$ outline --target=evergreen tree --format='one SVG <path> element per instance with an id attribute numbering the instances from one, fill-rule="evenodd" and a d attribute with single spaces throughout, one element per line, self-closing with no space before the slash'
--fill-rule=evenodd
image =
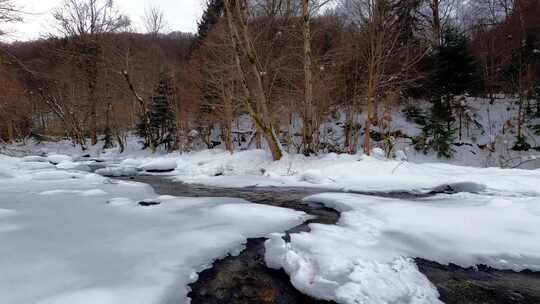
<path id="1" fill-rule="evenodd" d="M 450 158 L 455 151 L 452 148 L 452 144 L 455 139 L 455 130 L 452 126 L 448 124 L 449 103 L 443 102 L 439 99 L 434 99 L 433 105 L 429 114 L 429 118 L 422 130 L 424 140 L 421 147 L 426 154 L 431 149 L 437 152 L 437 156 L 440 157 Z"/>
<path id="2" fill-rule="evenodd" d="M 433 69 L 431 89 L 436 97 L 452 96 L 461 95 L 466 93 L 471 94 L 478 93 L 481 89 L 482 83 L 480 82 L 481 76 L 479 72 L 480 70 L 476 61 L 468 46 L 469 42 L 467 37 L 456 28 L 449 27 L 444 33 L 442 45 L 435 50 L 432 55 Z"/>
<path id="3" fill-rule="evenodd" d="M 200 22 L 198 24 L 198 29 L 196 39 L 192 47 L 192 51 L 198 48 L 206 38 L 208 34 L 214 25 L 218 23 L 220 19 L 224 12 L 224 0 L 207 0 L 206 10 L 204 12 Z"/>
<path id="4" fill-rule="evenodd" d="M 142 119 L 137 128 L 137 134 L 145 139 L 144 148 L 152 147 L 153 150 L 162 145 L 168 150 L 174 149 L 177 141 L 177 124 L 172 79 L 163 72 L 150 100 L 148 112 L 149 118 L 149 126 Z"/>
<path id="5" fill-rule="evenodd" d="M 113 148 L 114 147 L 113 136 L 111 128 L 108 125 L 105 129 L 103 138 L 102 139 L 104 143 L 103 149 L 104 148 L 105 149 Z"/>
<path id="6" fill-rule="evenodd" d="M 451 146 L 455 138 L 455 131 L 453 127 L 454 120 L 452 108 L 452 102 L 456 95 L 461 95 L 469 93 L 475 93 L 479 91 L 481 87 L 479 71 L 478 66 L 468 47 L 468 38 L 456 28 L 448 28 L 443 35 L 443 42 L 440 47 L 436 48 L 431 55 L 429 59 L 432 70 L 429 87 L 431 92 L 433 105 L 431 111 L 427 117 L 421 138 L 416 140 L 416 147 L 423 150 L 426 154 L 428 150 L 432 149 L 437 152 L 439 157 L 451 157 L 454 151 Z"/>

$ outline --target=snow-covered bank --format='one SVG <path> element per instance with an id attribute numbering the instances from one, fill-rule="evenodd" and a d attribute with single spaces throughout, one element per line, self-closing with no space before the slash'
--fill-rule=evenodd
<path id="1" fill-rule="evenodd" d="M 396 106 L 387 115 L 392 119 L 384 124 L 384 129 L 373 125 L 373 131 L 380 134 L 394 134 L 394 150 L 397 154 L 406 155 L 411 162 L 420 163 L 444 163 L 477 167 L 502 167 L 511 168 L 516 167 L 529 169 L 540 168 L 540 120 L 529 117 L 522 127 L 521 132 L 531 148 L 526 151 L 517 151 L 513 150 L 517 137 L 519 103 L 515 97 L 500 95 L 495 100 L 467 96 L 459 101 L 460 108 L 466 109 L 464 113 L 455 113 L 455 118 L 461 120 L 455 122 L 455 137 L 449 144 L 454 153 L 451 158 L 438 158 L 436 152 L 431 150 L 425 151 L 415 149 L 415 144 L 425 125 L 418 125 L 418 118 L 411 117 L 411 107 L 417 110 L 425 121 L 432 103 L 420 100 Z M 51 154 L 86 155 L 99 158 L 121 160 L 125 158 L 141 158 L 154 156 L 147 150 L 142 150 L 141 139 L 131 135 L 126 138 L 124 154 L 119 154 L 119 148 L 103 149 L 103 144 L 93 145 L 88 142 L 86 151 L 82 151 L 67 140 L 52 142 L 33 143 L 30 138 L 26 142 L 0 146 L 0 153 L 5 152 L 18 155 L 30 153 L 36 155 L 44 153 Z M 326 147 L 327 151 L 348 151 L 345 144 L 347 120 L 346 110 L 337 108 L 334 113 L 321 122 L 320 131 L 320 139 L 322 147 Z M 233 125 L 233 144 L 236 151 L 255 150 L 255 142 L 246 134 L 254 134 L 254 127 L 248 115 L 241 115 Z M 193 142 L 188 148 L 196 154 L 208 154 L 206 143 L 211 142 L 217 153 L 221 153 L 224 146 L 220 125 L 215 125 L 211 132 L 210 137 L 204 140 L 196 135 Z M 291 139 L 293 143 L 285 149 L 293 155 L 302 142 L 302 123 L 297 115 L 291 125 L 289 120 L 280 128 L 296 135 L 287 139 L 282 137 L 283 144 Z M 383 136 L 372 137 L 374 149 L 384 147 Z M 358 125 L 364 125 L 365 114 L 361 113 L 358 117 Z M 362 150 L 362 137 L 357 147 L 358 151 Z M 198 134 L 197 130 L 192 130 L 192 134 Z"/>
<path id="2" fill-rule="evenodd" d="M 198 272 L 210 266 L 213 260 L 240 251 L 247 238 L 264 236 L 272 232 L 284 231 L 303 222 L 306 217 L 303 213 L 281 208 L 252 204 L 240 199 L 224 198 L 182 198 L 163 196 L 157 198 L 151 188 L 144 184 L 116 181 L 83 171 L 63 171 L 28 159 L 24 160 L 0 155 L 0 297 L 2 303 L 18 304 L 39 303 L 133 303 L 187 303 L 187 284 L 196 280 Z M 162 204 L 150 207 L 141 207 L 136 202 L 149 198 Z"/>
<path id="3" fill-rule="evenodd" d="M 171 169 L 170 175 L 177 181 L 227 187 L 268 186 L 290 186 L 313 187 L 357 191 L 425 191 L 444 184 L 465 183 L 476 184 L 487 193 L 496 193 L 530 195 L 540 195 L 540 190 L 537 186 L 540 180 L 540 170 L 532 170 L 466 167 L 440 163 L 418 163 L 396 160 L 389 160 L 376 156 L 337 154 L 328 154 L 321 156 L 306 157 L 302 155 L 287 155 L 279 161 L 273 162 L 269 154 L 261 150 L 242 151 L 232 154 L 219 150 L 204 150 L 206 151 L 150 157 L 127 158 L 97 172 L 113 176 L 134 174 L 147 168 Z"/>
<path id="4" fill-rule="evenodd" d="M 211 260 L 236 250 L 246 238 L 284 230 L 302 220 L 302 214 L 256 207 L 234 199 L 183 199 L 161 196 L 162 205 L 146 208 L 138 206 L 135 201 L 156 196 L 140 184 L 117 182 L 86 172 L 86 167 L 97 165 L 104 167 L 96 172 L 106 175 L 160 174 L 179 181 L 226 187 L 263 186 L 296 186 L 359 191 L 408 191 L 425 193 L 440 185 L 459 184 L 457 194 L 448 194 L 416 200 L 388 199 L 351 194 L 326 194 L 309 198 L 343 212 L 339 225 L 311 224 L 312 232 L 291 235 L 291 243 L 285 243 L 279 234 L 273 234 L 267 245 L 267 261 L 269 266 L 286 270 L 299 290 L 315 297 L 334 300 L 340 303 L 439 303 L 437 290 L 417 268 L 412 259 L 419 257 L 445 264 L 454 263 L 466 267 L 481 263 L 504 269 L 525 269 L 540 270 L 540 188 L 540 170 L 465 167 L 440 163 L 417 163 L 394 159 L 384 159 L 377 150 L 374 156 L 338 154 L 316 156 L 288 155 L 275 163 L 265 151 L 253 150 L 230 153 L 220 150 L 158 155 L 101 153 L 97 162 L 80 155 L 62 156 L 55 152 L 41 157 L 7 158 L 8 162 L 0 162 L 0 188 L 15 203 L 0 205 L 0 222 L 7 225 L 0 229 L 16 236 L 21 223 L 53 223 L 50 228 L 37 227 L 22 234 L 39 236 L 42 230 L 59 240 L 66 235 L 57 231 L 62 227 L 72 227 L 76 221 L 91 229 L 77 227 L 73 233 L 93 244 L 103 242 L 113 250 L 105 254 L 92 250 L 99 246 L 89 245 L 90 253 L 54 250 L 44 255 L 60 266 L 62 275 L 81 284 L 69 289 L 77 294 L 56 295 L 67 301 L 96 293 L 111 302 L 117 301 L 116 296 L 142 298 L 138 291 L 148 287 L 143 296 L 185 299 L 186 290 L 171 294 L 170 284 L 183 285 L 195 279 L 192 274 L 204 268 Z M 127 260 L 125 268 L 131 275 L 127 282 L 118 274 L 101 277 L 93 271 L 85 280 L 68 273 L 85 259 L 95 263 L 97 255 L 108 263 L 113 259 Z M 30 266 L 50 272 L 48 261 L 39 260 Z M 43 241 L 30 240 L 22 244 L 33 250 L 32 241 L 42 246 Z M 60 301 L 50 295 L 39 295 L 40 300 Z M 224 243 L 213 245 L 216 234 Z M 8 243 L 17 244 L 20 238 L 11 237 Z M 64 288 L 63 281 L 49 288 Z M 114 282 L 105 286 L 100 285 L 102 280 Z M 98 229 L 90 224 L 90 220 L 98 223 Z M 32 261 L 30 253 L 21 256 Z M 53 209 L 55 217 L 47 215 Z"/>
<path id="5" fill-rule="evenodd" d="M 266 262 L 272 268 L 283 268 L 288 272 L 295 287 L 314 297 L 337 301 L 344 304 L 367 303 L 438 303 L 438 295 L 432 285 L 418 270 L 412 258 L 419 257 L 445 264 L 452 263 L 465 267 L 483 264 L 502 269 L 540 271 L 540 211 L 540 197 L 498 197 L 464 193 L 453 195 L 440 195 L 432 198 L 413 201 L 381 198 L 351 194 L 332 194 L 314 195 L 307 200 L 324 203 L 343 212 L 338 225 L 311 224 L 311 232 L 291 235 L 291 241 L 287 244 L 278 233 L 266 242 Z"/>

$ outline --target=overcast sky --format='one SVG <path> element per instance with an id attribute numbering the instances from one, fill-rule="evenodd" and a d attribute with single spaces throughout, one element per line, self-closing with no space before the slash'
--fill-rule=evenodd
<path id="1" fill-rule="evenodd" d="M 130 17 L 137 30 L 142 31 L 141 20 L 144 15 L 145 10 L 152 5 L 160 7 L 165 13 L 169 27 L 169 31 L 196 32 L 197 22 L 202 15 L 203 7 L 203 0 L 114 0 L 115 4 L 119 7 L 122 12 Z M 24 11 L 30 13 L 24 15 L 25 22 L 18 24 L 10 25 L 9 30 L 10 31 L 9 40 L 26 40 L 39 38 L 53 30 L 50 10 L 62 4 L 63 0 L 14 0 L 16 4 L 21 6 Z"/>

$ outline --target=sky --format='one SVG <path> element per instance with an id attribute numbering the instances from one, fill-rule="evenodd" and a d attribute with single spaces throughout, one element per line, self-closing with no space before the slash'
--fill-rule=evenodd
<path id="1" fill-rule="evenodd" d="M 152 6 L 160 7 L 164 12 L 166 16 L 169 31 L 195 32 L 197 27 L 197 22 L 202 15 L 203 7 L 203 0 L 114 0 L 114 2 L 121 12 L 129 16 L 137 31 L 142 31 L 142 17 L 147 9 Z M 53 21 L 51 17 L 51 9 L 59 7 L 64 0 L 15 0 L 14 2 L 26 12 L 23 23 L 13 24 L 9 26 L 9 30 L 10 34 L 7 38 L 12 41 L 17 40 L 28 40 L 40 38 L 54 31 Z"/>

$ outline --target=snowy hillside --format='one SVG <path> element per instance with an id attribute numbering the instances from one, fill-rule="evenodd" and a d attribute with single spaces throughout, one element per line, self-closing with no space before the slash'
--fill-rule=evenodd
<path id="1" fill-rule="evenodd" d="M 431 103 L 420 101 L 412 101 L 408 104 L 397 107 L 389 114 L 391 118 L 387 128 L 375 127 L 376 132 L 395 134 L 395 150 L 404 152 L 409 160 L 417 162 L 440 162 L 479 167 L 503 167 L 540 168 L 540 162 L 535 159 L 540 158 L 540 134 L 537 129 L 538 121 L 530 118 L 530 123 L 524 125 L 524 134 L 531 147 L 530 151 L 513 151 L 512 148 L 516 141 L 517 131 L 518 107 L 514 99 L 501 97 L 491 104 L 489 99 L 468 97 L 464 99 L 458 98 L 460 105 L 464 110 L 461 114 L 461 133 L 460 130 L 459 113 L 453 125 L 455 136 L 452 147 L 455 152 L 451 158 L 438 157 L 434 151 L 417 151 L 414 146 L 414 139 L 421 135 L 423 126 L 416 123 L 414 118 L 408 117 L 406 111 L 412 107 L 426 116 L 429 111 Z M 338 112 L 335 118 L 325 123 L 321 128 L 322 138 L 334 146 L 343 145 L 344 135 L 345 113 Z M 382 140 L 375 143 L 376 147 L 383 148 L 384 143 Z M 358 124 L 363 125 L 364 115 L 359 115 Z M 360 138 L 359 147 L 364 139 Z"/>
<path id="2" fill-rule="evenodd" d="M 422 135 L 422 125 L 418 124 L 418 117 L 412 117 L 406 112 L 412 108 L 424 116 L 419 120 L 426 119 L 432 104 L 424 101 L 413 100 L 406 104 L 394 107 L 390 113 L 386 114 L 390 119 L 386 127 L 374 126 L 374 147 L 384 148 L 384 142 L 381 135 L 385 133 L 392 134 L 394 138 L 394 151 L 402 151 L 409 160 L 416 162 L 441 162 L 478 167 L 533 168 L 540 168 L 540 162 L 540 122 L 539 118 L 527 117 L 523 127 L 523 133 L 531 149 L 524 151 L 515 151 L 511 148 L 516 144 L 518 121 L 518 105 L 515 98 L 500 96 L 491 103 L 489 99 L 470 97 L 465 98 L 459 97 L 455 98 L 460 110 L 453 114 L 456 118 L 452 125 L 455 134 L 451 147 L 454 152 L 451 158 L 438 157 L 436 152 L 432 151 L 425 152 L 415 149 L 415 140 Z M 326 152 L 346 152 L 345 143 L 346 112 L 336 108 L 335 113 L 329 114 L 320 126 L 320 140 Z M 244 116 L 234 123 L 233 131 L 235 146 L 237 150 L 255 149 L 254 130 L 248 117 Z M 301 145 L 302 140 L 301 135 L 302 124 L 299 116 L 292 116 L 295 118 L 290 125 L 288 121 L 283 123 L 281 128 L 282 142 L 288 153 L 296 153 Z M 219 126 L 211 131 L 209 141 L 214 147 L 225 148 L 221 136 Z M 202 140 L 195 140 L 193 148 L 199 150 L 209 148 Z M 364 124 L 365 115 L 360 114 L 356 121 L 360 127 Z M 357 150 L 361 150 L 363 139 L 360 135 Z M 532 100 L 529 107 L 535 107 L 535 101 Z M 289 134 L 293 134 L 292 141 L 288 141 Z"/>

